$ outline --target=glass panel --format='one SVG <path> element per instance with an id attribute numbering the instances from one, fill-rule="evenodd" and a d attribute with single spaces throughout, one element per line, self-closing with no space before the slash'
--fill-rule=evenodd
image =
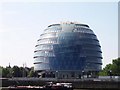
<path id="1" fill-rule="evenodd" d="M 57 32 L 59 32 L 63 29 L 60 27 L 52 27 L 47 29 L 46 29 L 44 33 Z"/>
<path id="2" fill-rule="evenodd" d="M 42 50 L 53 50 L 53 46 L 49 44 L 50 45 L 47 44 L 45 45 L 38 45 L 35 49 L 35 51 Z"/>
<path id="3" fill-rule="evenodd" d="M 53 38 L 49 39 L 45 39 L 39 40 L 37 44 L 39 45 L 40 44 L 49 44 L 47 43 L 56 44 L 57 43 L 57 39 L 56 38 Z"/>
<path id="4" fill-rule="evenodd" d="M 49 69 L 49 64 L 45 63 L 41 63 L 39 64 L 35 64 L 35 69 L 38 70 L 49 70 L 50 68 Z"/>
<path id="5" fill-rule="evenodd" d="M 35 52 L 34 58 L 35 57 L 39 56 L 43 56 L 54 57 L 55 56 L 53 51 L 39 51 Z"/>
<path id="6" fill-rule="evenodd" d="M 79 27 L 80 28 L 76 28 L 75 27 L 74 32 L 78 32 L 85 33 L 94 34 L 92 30 L 90 29 Z"/>
<path id="7" fill-rule="evenodd" d="M 44 34 L 40 36 L 41 40 L 43 38 L 49 38 L 56 37 L 56 33 L 46 33 L 48 34 Z"/>

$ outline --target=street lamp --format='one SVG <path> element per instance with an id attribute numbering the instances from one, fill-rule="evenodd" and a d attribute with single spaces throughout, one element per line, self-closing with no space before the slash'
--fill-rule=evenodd
<path id="1" fill-rule="evenodd" d="M 109 71 L 110 78 L 112 78 L 112 70 Z"/>
<path id="2" fill-rule="evenodd" d="M 82 70 L 82 75 L 84 79 L 84 70 Z"/>
<path id="3" fill-rule="evenodd" d="M 58 71 L 56 71 L 56 78 L 58 78 Z"/>

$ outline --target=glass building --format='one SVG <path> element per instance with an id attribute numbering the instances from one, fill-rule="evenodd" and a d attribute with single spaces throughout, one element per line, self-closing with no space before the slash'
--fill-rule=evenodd
<path id="1" fill-rule="evenodd" d="M 71 22 L 63 22 L 65 23 L 55 24 L 49 25 L 44 31 L 44 33 L 40 35 L 40 37 L 37 42 L 37 46 L 36 44 L 35 49 L 34 54 L 35 52 L 34 59 L 34 70 L 37 71 L 40 76 L 40 77 L 44 77 L 63 78 L 80 78 L 84 75 L 92 77 L 96 76 L 97 73 L 101 70 L 102 62 L 102 56 L 101 47 L 98 40 L 96 35 L 94 33 L 89 27 L 88 25 L 84 24 L 77 23 Z"/>

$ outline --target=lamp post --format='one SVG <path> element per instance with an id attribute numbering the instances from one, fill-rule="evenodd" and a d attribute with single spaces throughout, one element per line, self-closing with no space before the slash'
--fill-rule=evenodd
<path id="1" fill-rule="evenodd" d="M 58 78 L 58 71 L 56 71 L 56 78 Z"/>
<path id="2" fill-rule="evenodd" d="M 111 79 L 112 79 L 112 70 L 109 70 L 109 74 Z"/>
<path id="3" fill-rule="evenodd" d="M 84 70 L 82 70 L 82 76 L 84 79 Z"/>

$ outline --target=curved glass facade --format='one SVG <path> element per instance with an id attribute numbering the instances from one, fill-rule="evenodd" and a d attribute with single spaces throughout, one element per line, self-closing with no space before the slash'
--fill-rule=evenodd
<path id="1" fill-rule="evenodd" d="M 101 60 L 102 58 L 101 46 L 100 45 L 96 35 L 94 33 L 89 27 L 89 26 L 84 24 L 68 23 L 63 23 L 61 24 L 54 24 L 47 27 L 47 29 L 45 29 L 43 34 L 40 35 L 40 39 L 37 41 L 37 45 L 35 47 L 34 63 L 34 67 L 35 71 L 41 71 L 62 72 L 62 71 L 69 72 L 76 72 L 78 71 L 81 75 L 82 71 L 86 72 L 93 71 L 99 71 L 101 70 L 102 62 Z"/>

